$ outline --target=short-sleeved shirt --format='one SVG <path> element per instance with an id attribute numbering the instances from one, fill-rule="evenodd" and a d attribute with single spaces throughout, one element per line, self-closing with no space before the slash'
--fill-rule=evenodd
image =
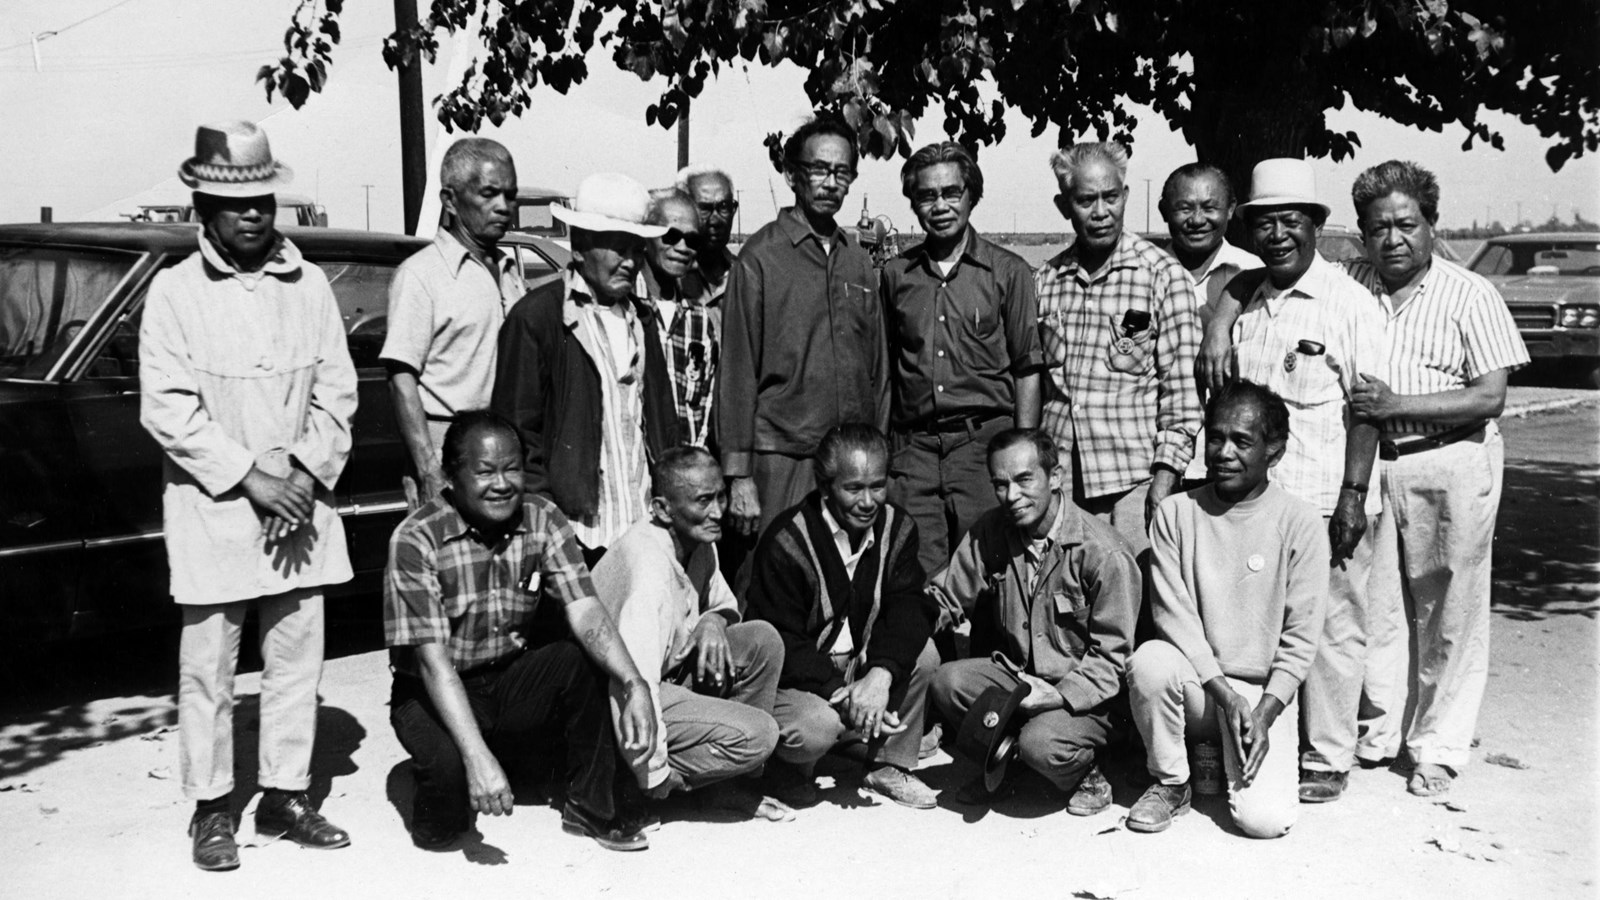
<path id="1" fill-rule="evenodd" d="M 423 408 L 437 450 L 450 419 L 460 412 L 489 406 L 497 358 L 497 337 L 506 312 L 526 292 L 522 276 L 512 257 L 495 251 L 491 258 L 498 271 L 491 273 L 447 230 L 440 230 L 432 243 L 402 262 L 390 284 L 386 339 L 379 358 L 415 370 Z"/>
<path id="2" fill-rule="evenodd" d="M 1045 388 L 1042 423 L 1064 450 L 1075 446 L 1086 499 L 1125 492 L 1149 481 L 1157 464 L 1182 473 L 1189 462 L 1202 415 L 1193 372 L 1200 339 L 1197 298 L 1186 271 L 1175 259 L 1136 235 L 1124 231 L 1110 258 L 1097 273 L 1082 268 L 1076 243 L 1045 263 L 1036 273 L 1041 345 L 1052 376 Z M 1124 342 L 1120 322 L 1130 309 L 1150 313 L 1150 325 Z"/>
<path id="3" fill-rule="evenodd" d="M 926 426 L 939 419 L 988 413 L 1011 413 L 1015 407 L 1014 378 L 1043 368 L 1037 333 L 1037 306 L 1031 269 L 1020 257 L 993 244 L 969 227 L 965 247 L 947 274 L 930 258 L 925 243 L 904 252 L 882 267 L 879 290 L 886 314 L 892 370 L 892 423 L 900 428 Z"/>
<path id="4" fill-rule="evenodd" d="M 564 606 L 597 595 L 566 517 L 544 497 L 525 496 L 519 520 L 509 532 L 492 540 L 468 524 L 446 498 L 436 497 L 410 514 L 391 536 L 384 592 L 385 645 L 394 649 L 442 642 L 458 672 L 503 660 L 520 649 L 514 634 L 526 635 L 542 597 L 552 596 Z M 413 674 L 410 654 L 394 654 L 397 669 Z"/>
<path id="5" fill-rule="evenodd" d="M 1348 400 L 1361 372 L 1384 372 L 1387 358 L 1382 309 L 1374 297 L 1337 266 L 1318 255 L 1294 285 L 1279 291 L 1264 277 L 1237 319 L 1233 330 L 1236 377 L 1268 387 L 1283 398 L 1290 412 L 1290 434 L 1284 456 L 1273 470 L 1273 479 L 1292 494 L 1315 505 L 1324 516 L 1333 513 L 1344 478 L 1346 437 L 1355 420 Z M 1370 490 L 1365 507 L 1369 515 L 1381 511 L 1381 491 Z M 1301 353 L 1298 348 L 1305 339 L 1324 345 L 1322 354 Z"/>
<path id="6" fill-rule="evenodd" d="M 1531 359 L 1509 310 L 1496 288 L 1481 276 L 1451 262 L 1434 258 L 1427 274 L 1406 301 L 1397 307 L 1371 263 L 1358 260 L 1345 264 L 1350 275 L 1378 298 L 1387 320 L 1389 352 L 1385 381 L 1396 395 L 1419 395 L 1459 389 L 1478 377 L 1500 369 L 1515 369 L 1528 364 Z M 1384 436 L 1390 439 L 1439 433 L 1457 426 L 1453 424 L 1397 419 L 1383 422 Z"/>

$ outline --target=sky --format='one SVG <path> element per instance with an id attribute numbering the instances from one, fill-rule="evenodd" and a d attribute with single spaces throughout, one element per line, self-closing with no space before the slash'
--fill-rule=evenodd
<path id="1" fill-rule="evenodd" d="M 381 61 L 381 40 L 392 28 L 391 2 L 347 3 L 328 87 L 297 111 L 280 98 L 269 104 L 253 75 L 276 57 L 295 0 L 0 0 L 0 107 L 6 110 L 0 149 L 0 221 L 37 221 L 42 206 L 52 206 L 56 221 L 113 218 L 143 197 L 186 196 L 173 175 L 193 150 L 194 127 L 204 122 L 240 118 L 262 121 L 278 158 L 295 169 L 294 191 L 316 196 L 337 226 L 399 231 L 402 224 L 396 76 Z M 1393 157 L 1413 159 L 1437 172 L 1442 185 L 1441 226 L 1460 227 L 1487 220 L 1544 222 L 1553 213 L 1569 221 L 1575 209 L 1590 221 L 1600 219 L 1600 158 L 1591 153 L 1552 174 L 1542 159 L 1547 143 L 1532 129 L 1504 116 L 1487 119 L 1505 136 L 1505 152 L 1480 145 L 1463 153 L 1464 131 L 1418 132 L 1348 108 L 1330 115 L 1331 128 L 1358 131 L 1364 144 L 1352 161 L 1314 160 L 1319 198 L 1334 208 L 1332 223 L 1353 224 L 1348 187 L 1361 169 Z M 664 86 L 616 70 L 607 55 L 590 59 L 590 79 L 564 96 L 542 87 L 531 110 L 503 128 L 482 130 L 511 148 L 522 184 L 573 190 L 582 177 L 596 171 L 624 171 L 651 187 L 670 184 L 676 165 L 676 134 L 644 123 L 644 111 Z M 761 145 L 767 132 L 792 130 L 809 112 L 799 69 L 727 67 L 694 104 L 691 125 L 691 158 L 729 170 L 742 199 L 742 230 L 753 231 L 791 200 Z M 1004 142 L 981 152 L 987 191 L 972 220 L 983 231 L 1064 231 L 1067 227 L 1050 202 L 1056 188 L 1046 162 L 1057 141 L 1053 128 L 1035 139 L 1025 118 L 1012 114 Z M 1195 157 L 1192 149 L 1155 114 L 1144 111 L 1134 135 L 1127 223 L 1134 229 L 1160 225 L 1153 201 L 1167 172 Z M 899 160 L 864 160 L 841 219 L 855 220 L 863 202 L 907 231 L 914 223 L 898 184 Z M 919 123 L 916 144 L 943 139 L 942 114 Z M 428 100 L 446 87 L 443 59 L 424 73 Z M 445 134 L 429 110 L 430 152 Z M 58 31 L 40 41 L 37 71 L 29 34 Z"/>

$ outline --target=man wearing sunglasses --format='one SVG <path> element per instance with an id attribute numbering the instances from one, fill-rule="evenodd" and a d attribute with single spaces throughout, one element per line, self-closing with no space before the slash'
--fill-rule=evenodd
<path id="1" fill-rule="evenodd" d="M 781 511 L 798 504 L 815 486 L 810 459 L 823 435 L 836 425 L 857 421 L 886 427 L 888 407 L 886 346 L 871 257 L 835 220 L 856 174 L 855 132 L 838 119 L 819 117 L 799 127 L 784 145 L 784 175 L 796 201 L 746 243 L 731 271 L 725 311 L 721 362 L 715 403 L 718 439 L 730 485 L 730 518 L 737 533 L 754 536 Z"/>
<path id="2" fill-rule="evenodd" d="M 709 445 L 713 381 L 720 352 L 716 323 L 708 307 L 703 282 L 694 277 L 696 261 L 706 242 L 701 229 L 701 216 L 692 198 L 673 189 L 653 192 L 648 223 L 666 228 L 664 235 L 649 239 L 639 278 L 639 294 L 650 299 L 658 316 L 658 326 L 672 386 L 680 436 L 685 443 L 705 448 Z"/>
<path id="3" fill-rule="evenodd" d="M 984 239 L 968 224 L 973 209 L 983 195 L 983 175 L 972 155 L 960 144 L 948 141 L 920 148 L 901 168 L 902 189 L 928 239 L 884 265 L 879 291 L 886 314 L 894 379 L 891 440 L 894 447 L 891 496 L 915 518 L 922 539 L 919 557 L 925 572 L 936 573 L 949 562 L 950 553 L 973 522 L 995 504 L 985 454 L 990 438 L 1012 427 L 1036 428 L 1040 410 L 1039 377 L 1044 364 L 1037 337 L 1037 308 L 1031 270 L 1026 261 Z"/>
<path id="4" fill-rule="evenodd" d="M 720 329 L 724 297 L 735 256 L 728 248 L 739 205 L 731 178 L 720 169 L 708 164 L 694 164 L 679 170 L 676 182 L 677 190 L 691 198 L 699 214 L 704 243 L 696 255 L 695 269 L 688 277 L 690 281 L 699 283 L 703 288 L 706 309 L 711 313 L 713 324 Z"/>

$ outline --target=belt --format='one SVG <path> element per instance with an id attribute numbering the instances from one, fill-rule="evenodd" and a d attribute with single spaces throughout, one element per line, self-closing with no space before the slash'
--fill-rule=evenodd
<path id="1" fill-rule="evenodd" d="M 1397 442 L 1385 440 L 1379 443 L 1379 459 L 1390 461 L 1409 455 L 1449 445 L 1475 436 L 1487 426 L 1488 420 L 1479 420 L 1438 434 L 1419 437 L 1415 439 Z"/>
<path id="2" fill-rule="evenodd" d="M 911 427 L 908 431 L 931 433 L 957 433 L 975 431 L 987 423 L 1007 414 L 993 410 L 964 416 L 954 416 L 930 420 Z"/>

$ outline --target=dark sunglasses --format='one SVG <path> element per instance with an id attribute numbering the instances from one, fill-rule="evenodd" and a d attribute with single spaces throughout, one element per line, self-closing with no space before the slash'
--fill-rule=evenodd
<path id="1" fill-rule="evenodd" d="M 661 238 L 662 242 L 666 245 L 675 245 L 681 242 L 696 252 L 700 251 L 705 246 L 706 240 L 705 235 L 698 233 L 686 233 L 674 228 L 669 228 Z"/>

